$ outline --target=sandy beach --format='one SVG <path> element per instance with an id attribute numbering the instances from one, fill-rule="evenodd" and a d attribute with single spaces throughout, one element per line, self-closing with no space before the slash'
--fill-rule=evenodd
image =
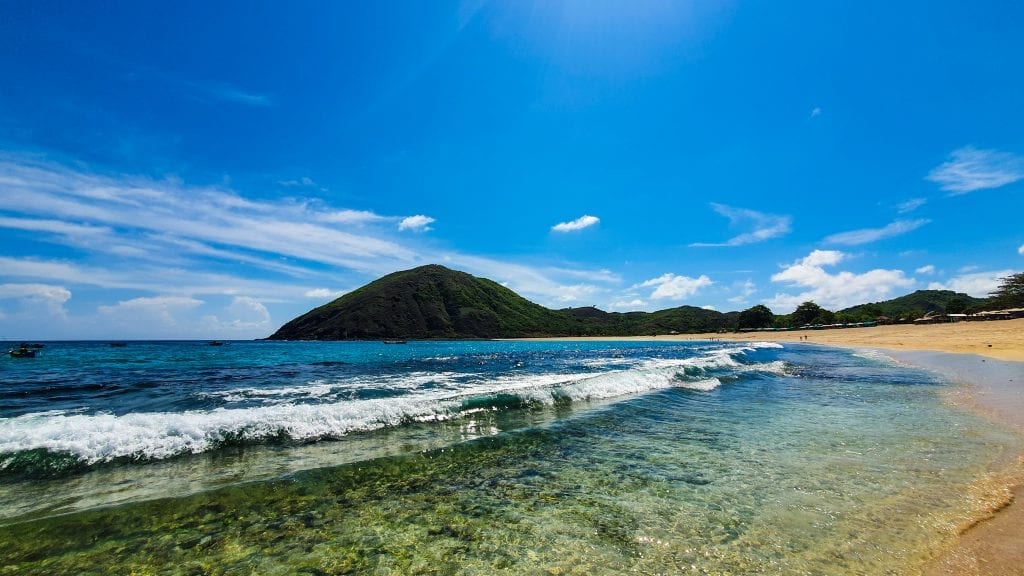
<path id="1" fill-rule="evenodd" d="M 1024 439 L 1024 319 L 1002 321 L 923 325 L 894 325 L 848 329 L 684 335 L 607 339 L 768 341 L 789 342 L 860 348 L 886 349 L 897 360 L 939 372 L 966 387 L 952 401 L 979 412 L 1016 430 Z M 1008 455 L 1006 469 L 998 473 L 999 480 L 989 489 L 1000 492 L 992 498 L 995 503 L 991 516 L 966 525 L 958 540 L 924 569 L 923 574 L 930 576 L 976 575 L 1024 575 L 1024 442 L 1017 454 Z"/>

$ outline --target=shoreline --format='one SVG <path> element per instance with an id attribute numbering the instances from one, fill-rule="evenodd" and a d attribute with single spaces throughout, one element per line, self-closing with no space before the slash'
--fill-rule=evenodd
<path id="1" fill-rule="evenodd" d="M 819 344 L 858 348 L 876 348 L 892 350 L 945 352 L 951 354 L 973 354 L 1001 360 L 1024 362 L 1024 318 L 1011 320 L 922 325 L 887 325 L 871 327 L 773 332 L 710 333 L 645 336 L 611 336 L 527 338 L 523 340 L 554 341 L 673 341 L 716 340 L 745 342 L 768 341 Z"/>
<path id="2" fill-rule="evenodd" d="M 1022 440 L 1015 450 L 993 473 L 998 480 L 987 489 L 1000 491 L 989 514 L 967 522 L 953 541 L 920 569 L 924 576 L 999 575 L 1024 575 L 1024 336 L 1024 319 L 999 321 L 924 325 L 894 325 L 846 329 L 670 335 L 643 337 L 604 337 L 542 338 L 537 340 L 568 341 L 714 341 L 747 342 L 767 341 L 832 346 L 846 348 L 883 350 L 898 361 L 940 374 L 960 386 L 958 396 L 949 400 L 964 409 L 976 412 L 1013 430 Z"/>

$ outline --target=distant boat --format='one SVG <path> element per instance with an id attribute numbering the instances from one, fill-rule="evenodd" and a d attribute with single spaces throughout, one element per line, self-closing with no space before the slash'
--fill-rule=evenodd
<path id="1" fill-rule="evenodd" d="M 383 343 L 386 344 L 407 344 L 407 340 L 384 340 Z"/>
<path id="2" fill-rule="evenodd" d="M 41 349 L 45 347 L 45 344 L 39 343 L 28 343 L 22 342 L 19 346 L 19 348 Z"/>
<path id="3" fill-rule="evenodd" d="M 222 346 L 225 344 L 221 341 L 215 341 L 210 341 L 209 344 L 211 346 Z"/>
<path id="4" fill-rule="evenodd" d="M 109 343 L 110 347 L 126 347 L 128 343 L 124 342 L 111 342 Z"/>
<path id="5" fill-rule="evenodd" d="M 8 354 L 13 358 L 35 358 L 37 353 L 36 350 L 23 345 L 23 346 L 9 350 Z"/>

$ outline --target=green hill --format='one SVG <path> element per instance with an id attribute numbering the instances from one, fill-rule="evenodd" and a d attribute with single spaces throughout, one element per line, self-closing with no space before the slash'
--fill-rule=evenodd
<path id="1" fill-rule="evenodd" d="M 492 338 L 574 334 L 574 318 L 533 303 L 495 282 L 436 265 L 430 265 L 388 275 L 294 319 L 280 328 L 270 339 L 323 340 L 431 339 Z"/>
<path id="2" fill-rule="evenodd" d="M 676 333 L 704 333 L 736 329 L 740 312 L 723 313 L 690 306 L 682 306 L 654 312 L 606 312 L 594 307 L 569 308 L 554 310 L 535 304 L 493 281 L 436 265 L 429 265 L 388 275 L 290 321 L 268 338 L 280 340 L 475 339 L 556 336 L 635 336 Z M 988 301 L 952 291 L 938 290 L 921 290 L 886 301 L 860 305 L 838 311 L 835 316 L 840 322 L 870 320 L 885 316 L 895 319 L 919 317 L 929 312 L 956 312 L 982 307 Z"/>
<path id="3" fill-rule="evenodd" d="M 645 312 L 611 313 L 605 312 L 593 307 L 583 308 L 572 308 L 561 310 L 577 319 L 579 323 L 577 329 L 581 335 L 599 335 L 618 336 L 680 333 L 692 333 L 713 332 L 735 328 L 739 312 L 724 313 L 691 306 L 682 306 L 649 313 Z"/>
<path id="4" fill-rule="evenodd" d="M 874 319 L 880 316 L 887 316 L 894 319 L 906 317 L 919 317 L 929 313 L 962 312 L 983 305 L 987 300 L 948 290 L 919 290 L 910 294 L 885 301 L 854 306 L 837 312 L 838 315 L 862 316 Z"/>
<path id="5" fill-rule="evenodd" d="M 738 313 L 724 313 L 688 306 L 653 312 L 608 313 L 592 307 L 552 310 L 531 302 L 495 282 L 436 265 L 429 265 L 388 275 L 290 321 L 268 339 L 304 340 L 455 339 L 531 337 L 548 336 L 616 336 L 705 332 L 733 328 Z"/>

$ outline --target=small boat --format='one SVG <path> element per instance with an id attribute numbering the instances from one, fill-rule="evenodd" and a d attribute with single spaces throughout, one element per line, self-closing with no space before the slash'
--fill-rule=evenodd
<path id="1" fill-rule="evenodd" d="M 118 348 L 127 346 L 127 342 L 110 342 L 109 345 L 111 347 L 116 347 Z"/>
<path id="2" fill-rule="evenodd" d="M 386 344 L 407 344 L 407 340 L 384 340 L 383 343 Z"/>
<path id="3" fill-rule="evenodd" d="M 37 353 L 35 349 L 32 349 L 26 346 L 21 346 L 21 347 L 12 349 L 7 352 L 13 358 L 35 358 Z"/>
<path id="4" fill-rule="evenodd" d="M 221 341 L 220 341 L 214 340 L 216 341 L 210 341 L 209 344 L 211 346 L 222 346 L 225 344 Z"/>
<path id="5" fill-rule="evenodd" d="M 19 348 L 40 349 L 44 348 L 46 344 L 38 343 L 28 343 L 22 342 L 19 346 Z"/>

